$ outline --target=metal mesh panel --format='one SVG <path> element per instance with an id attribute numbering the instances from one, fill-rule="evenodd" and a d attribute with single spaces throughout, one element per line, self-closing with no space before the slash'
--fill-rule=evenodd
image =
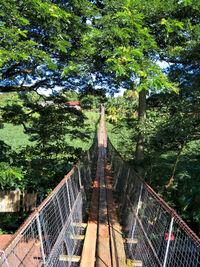
<path id="1" fill-rule="evenodd" d="M 5 250 L 0 252 L 0 266 L 7 267 L 28 266 L 26 267 L 47 266 L 53 267 L 72 266 L 76 266 L 76 263 L 73 263 L 72 258 L 74 256 L 79 256 L 81 252 L 82 240 L 77 238 L 84 233 L 81 225 L 87 217 L 86 210 L 89 197 L 85 192 L 90 185 L 92 185 L 92 171 L 97 152 L 97 143 L 96 141 L 82 159 L 60 183 L 49 196 L 27 220 L 14 236 L 12 240 Z M 63 254 L 68 260 L 62 258 Z"/>
<path id="2" fill-rule="evenodd" d="M 75 227 L 74 224 L 77 223 L 81 223 L 82 221 L 82 209 L 81 192 L 79 192 L 79 193 L 76 200 L 73 204 L 70 214 L 67 220 L 63 226 L 62 230 L 56 240 L 56 243 L 52 249 L 51 252 L 48 262 L 45 264 L 48 266 L 70 266 L 71 262 L 70 259 L 70 255 L 71 257 L 74 255 L 78 255 L 80 248 L 80 242 L 77 238 L 77 236 L 79 236 L 81 232 L 81 228 L 79 227 Z M 60 260 L 60 255 L 65 255 L 69 256 L 69 261 L 68 262 Z"/>
<path id="3" fill-rule="evenodd" d="M 134 249 L 133 250 L 133 245 L 129 245 L 128 243 L 129 249 L 129 251 L 132 252 L 131 259 L 135 259 L 140 260 L 142 261 L 144 266 L 159 266 L 159 264 L 155 257 L 155 256 L 150 247 L 148 242 L 144 235 L 143 231 L 142 231 L 140 226 L 136 223 L 134 234 L 134 238 L 137 238 L 138 242 Z"/>
<path id="4" fill-rule="evenodd" d="M 41 257 L 42 257 L 41 253 L 40 244 L 39 234 L 38 233 L 37 220 L 36 216 L 35 216 L 27 227 L 19 234 L 15 240 L 12 245 L 12 247 L 9 247 L 6 253 L 7 260 L 10 267 L 21 266 L 25 266 L 29 264 L 29 266 L 41 266 L 42 262 Z"/>
<path id="5" fill-rule="evenodd" d="M 200 266 L 200 248 L 194 240 L 190 238 L 184 228 L 184 226 L 181 226 L 175 219 L 174 221 L 172 233 L 173 233 L 173 237 L 170 243 L 169 250 L 169 254 L 166 266 L 182 267 L 199 266 Z"/>
<path id="6" fill-rule="evenodd" d="M 147 267 L 157 266 L 170 267 L 195 267 L 200 266 L 200 240 L 192 231 L 181 219 L 174 210 L 169 207 L 143 180 L 137 173 L 126 164 L 110 142 L 108 142 L 109 160 L 114 172 L 114 178 L 112 183 L 113 187 L 116 191 L 116 199 L 119 203 L 118 208 L 120 222 L 123 227 L 123 233 L 126 241 L 125 246 L 126 255 L 131 261 L 138 260 L 142 261 L 142 266 Z"/>

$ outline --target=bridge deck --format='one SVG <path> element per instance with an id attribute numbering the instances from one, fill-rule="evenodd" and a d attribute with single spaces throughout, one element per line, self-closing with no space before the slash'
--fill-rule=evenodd
<path id="1" fill-rule="evenodd" d="M 110 177 L 109 166 L 108 168 L 106 158 L 107 136 L 105 127 L 104 112 L 103 110 L 100 125 L 100 129 L 98 137 L 98 147 L 99 145 L 98 157 L 96 175 L 94 183 L 93 188 L 90 212 L 85 238 L 81 259 L 80 265 L 81 267 L 100 266 L 119 266 L 121 267 L 126 266 L 126 258 L 124 248 L 122 235 L 120 225 L 117 218 L 116 207 L 113 199 L 112 188 Z"/>

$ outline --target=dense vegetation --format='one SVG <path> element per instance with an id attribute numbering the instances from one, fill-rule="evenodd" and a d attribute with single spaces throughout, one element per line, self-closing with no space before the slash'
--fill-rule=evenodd
<path id="1" fill-rule="evenodd" d="M 141 174 L 144 178 L 165 201 L 178 212 L 178 213 L 190 226 L 199 236 L 200 230 L 200 211 L 199 207 L 200 195 L 200 178 L 199 174 L 200 170 L 199 158 L 200 152 L 200 138 L 199 133 L 200 123 L 195 123 L 196 115 L 199 120 L 199 114 L 195 107 L 191 108 L 191 99 L 184 99 L 184 96 L 173 94 L 156 94 L 148 97 L 147 101 L 148 105 L 147 112 L 147 118 L 144 126 L 146 135 L 143 165 L 143 169 Z M 109 136 L 111 141 L 127 162 L 135 168 L 137 168 L 137 163 L 135 159 L 135 152 L 137 141 L 138 114 L 137 111 L 138 100 L 132 101 L 125 96 L 107 100 L 107 127 Z M 182 105 L 182 109 L 178 108 L 178 105 Z M 184 101 L 189 103 L 188 107 Z"/>
<path id="2" fill-rule="evenodd" d="M 16 189 L 41 192 L 42 196 L 46 191 L 46 193 L 56 185 L 66 172 L 68 172 L 81 156 L 84 151 L 88 149 L 92 142 L 94 137 L 99 116 L 96 112 L 79 111 L 73 108 L 52 105 L 42 106 L 38 107 L 38 99 L 35 100 L 28 94 L 20 95 L 20 99 L 16 99 L 16 103 L 2 107 L 2 116 L 3 128 L 0 132 L 1 146 L 1 159 L 0 168 L 1 178 L 0 182 L 1 190 L 12 190 Z M 18 109 L 18 113 L 14 113 L 14 109 Z M 25 97 L 26 103 L 26 107 L 23 101 Z M 26 100 L 31 97 L 30 103 Z M 12 99 L 14 94 L 10 94 Z M 10 98 L 7 94 L 7 100 Z"/>
<path id="3" fill-rule="evenodd" d="M 127 91 L 123 99 L 110 99 L 107 105 L 109 128 L 117 125 L 117 136 L 121 136 L 118 145 L 121 151 L 126 148 L 128 158 L 159 194 L 163 195 L 198 232 L 200 218 L 198 206 L 199 200 L 199 132 L 200 118 L 199 114 L 200 56 L 200 2 L 193 0 L 151 0 L 147 1 L 137 0 L 95 0 L 68 1 L 58 0 L 2 0 L 0 4 L 0 92 L 13 92 L 12 101 L 5 100 L 1 107 L 2 126 L 4 133 L 11 124 L 22 128 L 30 143 L 24 138 L 25 144 L 20 149 L 10 148 L 3 137 L 1 143 L 1 159 L 0 168 L 2 189 L 16 188 L 49 192 L 48 184 L 54 185 L 58 182 L 54 177 L 61 177 L 67 164 L 74 162 L 80 155 L 80 148 L 72 146 L 71 140 L 78 138 L 87 140 L 89 132 L 85 124 L 87 120 L 83 111 L 66 108 L 64 113 L 62 104 L 70 99 L 80 101 L 84 109 L 94 109 L 106 100 L 105 93 L 113 94 L 123 87 Z M 43 97 L 40 92 L 51 88 L 52 92 L 48 98 Z M 42 106 L 40 101 L 53 101 L 52 105 Z M 160 61 L 168 65 L 168 69 L 162 69 L 159 65 Z"/>
<path id="4" fill-rule="evenodd" d="M 0 190 L 24 190 L 37 192 L 38 198 L 38 204 L 50 193 L 59 182 L 71 169 L 84 153 L 90 147 L 97 132 L 97 125 L 99 118 L 99 114 L 95 110 L 86 111 L 88 110 L 81 111 L 61 105 L 38 106 L 41 100 L 36 94 L 28 93 L 17 96 L 17 94 L 0 94 L 1 116 L 2 129 L 0 131 L 0 177 Z M 17 214 L 0 214 L 0 233 L 2 228 L 3 232 L 13 232 L 23 221 L 28 214 L 20 212 Z M 73 98 L 68 95 L 68 100 Z M 14 113 L 16 108 L 19 113 Z M 26 104 L 23 102 L 25 97 Z"/>

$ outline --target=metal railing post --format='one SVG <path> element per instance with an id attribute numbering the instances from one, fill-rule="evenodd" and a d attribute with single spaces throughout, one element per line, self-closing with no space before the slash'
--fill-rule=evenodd
<path id="1" fill-rule="evenodd" d="M 126 178 L 126 183 L 124 187 L 124 192 L 126 192 L 128 183 L 128 179 L 130 174 L 130 168 L 128 168 L 128 170 Z"/>
<path id="2" fill-rule="evenodd" d="M 71 204 L 71 200 L 69 192 L 68 183 L 68 181 L 66 181 L 67 192 L 69 205 L 70 213 L 71 211 L 71 206 L 72 208 Z M 70 176 L 70 178 L 71 178 L 71 177 Z"/>
<path id="3" fill-rule="evenodd" d="M 121 163 L 118 170 L 115 181 L 113 185 L 113 188 L 116 189 L 119 177 L 121 172 L 123 168 L 123 165 L 121 165 L 125 163 L 121 162 L 123 163 L 119 162 Z"/>
<path id="4" fill-rule="evenodd" d="M 173 227 L 174 217 L 172 217 L 171 220 L 169 230 L 169 236 L 168 237 L 166 250 L 165 255 L 163 266 L 164 267 L 168 266 L 167 265 L 167 260 L 169 252 L 169 248 L 170 244 L 172 231 Z"/>
<path id="5" fill-rule="evenodd" d="M 143 187 L 143 184 L 141 184 L 140 192 L 138 202 L 136 213 L 138 216 L 138 212 L 141 204 L 141 199 Z"/>
<path id="6" fill-rule="evenodd" d="M 44 222 L 43 212 L 44 211 L 40 210 L 40 223 L 42 221 L 44 236 L 45 236 L 46 248 L 46 249 L 49 253 L 51 249 L 50 250 L 49 240 L 47 232 L 46 226 Z"/>
<path id="7" fill-rule="evenodd" d="M 143 184 L 141 184 L 140 192 L 137 206 L 136 215 L 138 215 L 139 210 L 141 203 L 141 199 L 143 187 Z M 136 226 L 136 217 L 134 223 L 134 224 L 131 236 L 132 240 L 133 239 Z"/>
<path id="8" fill-rule="evenodd" d="M 59 202 L 58 198 L 56 194 L 56 198 L 58 205 L 59 211 L 62 223 L 62 230 L 63 228 L 65 223 L 63 218 L 62 211 L 60 205 L 60 200 Z M 68 248 L 67 243 L 65 237 L 64 239 L 64 243 L 67 249 L 68 252 Z"/>
<path id="9" fill-rule="evenodd" d="M 38 230 L 39 237 L 41 250 L 43 262 L 45 265 L 46 260 L 45 259 L 44 249 L 43 245 L 42 234 L 40 222 L 39 218 L 39 214 L 37 212 L 36 219 Z"/>
<path id="10" fill-rule="evenodd" d="M 62 227 L 64 224 L 64 222 L 62 212 L 60 205 L 60 201 L 58 200 L 58 196 L 57 195 L 55 196 L 57 201 L 58 206 L 61 219 L 62 223 Z"/>
<path id="11" fill-rule="evenodd" d="M 80 170 L 80 166 L 78 165 L 77 169 L 78 167 L 78 172 L 79 182 L 80 190 L 82 188 L 81 175 Z"/>

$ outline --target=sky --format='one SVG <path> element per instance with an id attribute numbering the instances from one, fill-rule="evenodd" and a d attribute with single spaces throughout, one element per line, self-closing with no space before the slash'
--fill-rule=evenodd
<path id="1" fill-rule="evenodd" d="M 52 90 L 50 89 L 38 89 L 38 93 L 48 96 L 51 94 L 52 94 Z M 163 70 L 167 68 L 168 66 L 169 68 L 169 63 L 168 63 L 164 61 L 157 61 L 157 63 Z M 121 88 L 119 92 L 114 94 L 114 97 L 123 96 L 125 90 L 126 90 L 125 88 Z M 94 80 L 95 82 L 95 75 L 93 74 L 91 74 L 93 82 Z M 61 90 L 62 89 L 58 87 L 58 88 L 53 89 L 57 91 Z M 100 88 L 97 86 L 96 86 L 96 87 Z"/>

